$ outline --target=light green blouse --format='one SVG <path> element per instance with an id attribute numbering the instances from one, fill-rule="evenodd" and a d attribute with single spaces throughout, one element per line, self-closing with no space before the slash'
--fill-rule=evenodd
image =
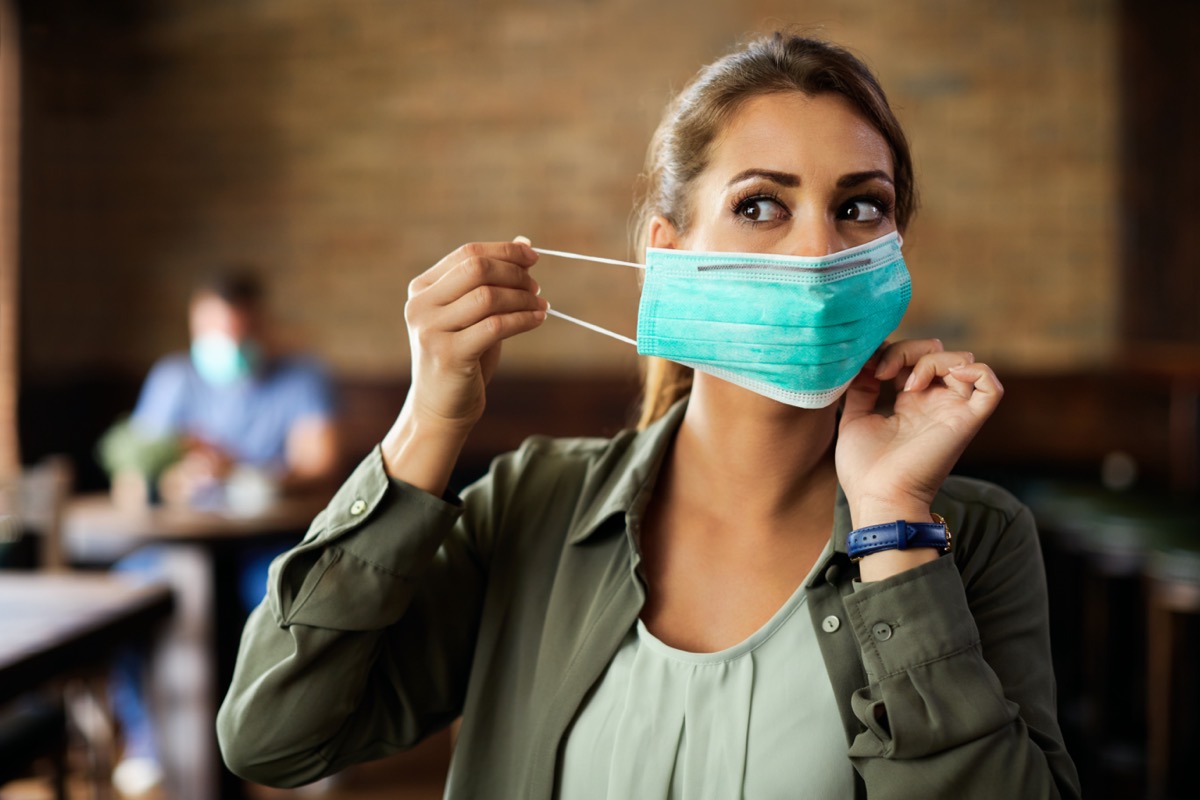
<path id="1" fill-rule="evenodd" d="M 735 798 L 854 797 L 854 780 L 838 708 L 810 618 L 805 611 L 805 591 L 811 573 L 773 617 L 749 638 L 723 651 L 696 654 L 670 647 L 653 636 L 640 619 L 626 637 L 600 681 L 584 703 L 567 736 L 556 796 L 565 800 L 649 798 Z M 822 565 L 829 552 L 816 561 Z"/>

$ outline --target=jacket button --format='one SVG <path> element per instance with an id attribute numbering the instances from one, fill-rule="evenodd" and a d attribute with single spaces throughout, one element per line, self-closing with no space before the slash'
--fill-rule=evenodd
<path id="1" fill-rule="evenodd" d="M 350 507 L 350 515 L 357 516 L 363 514 L 367 507 L 367 503 L 361 499 L 356 499 Z"/>
<path id="2" fill-rule="evenodd" d="M 822 623 L 822 627 L 825 632 L 830 633 L 836 632 L 840 627 L 840 621 L 838 617 L 834 615 L 830 615 L 825 617 Z"/>
<path id="3" fill-rule="evenodd" d="M 893 631 L 889 624 L 882 622 L 877 622 L 872 628 L 872 634 L 877 641 L 887 641 L 892 637 Z"/>

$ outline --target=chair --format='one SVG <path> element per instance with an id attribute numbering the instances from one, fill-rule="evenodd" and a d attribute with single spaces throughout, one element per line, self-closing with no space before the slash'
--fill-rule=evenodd
<path id="1" fill-rule="evenodd" d="M 72 473 L 68 459 L 49 458 L 0 487 L 0 567 L 61 569 L 65 567 L 60 535 L 61 513 L 70 492 Z M 48 760 L 52 767 L 52 786 L 57 798 L 66 798 L 68 731 L 66 703 L 61 693 L 46 693 L 23 697 L 0 710 L 0 785 L 31 774 L 37 761 Z"/>
<path id="2" fill-rule="evenodd" d="M 56 798 L 66 798 L 67 755 L 70 730 L 77 731 L 86 746 L 94 798 L 109 795 L 107 783 L 114 761 L 113 724 L 102 703 L 105 675 L 74 679 L 56 690 L 25 697 L 0 710 L 0 784 L 31 774 L 37 761 L 47 760 L 53 767 L 51 782 Z M 61 571 L 69 567 L 62 539 L 62 515 L 73 484 L 72 462 L 63 456 L 51 456 L 25 471 L 0 489 L 0 567 Z"/>
<path id="3" fill-rule="evenodd" d="M 23 472 L 15 479 L 0 487 L 0 568 L 37 568 L 60 571 L 68 566 L 62 541 L 62 514 L 73 483 L 73 470 L 70 460 L 63 456 L 51 456 Z"/>
<path id="4" fill-rule="evenodd" d="M 27 471 L 21 476 L 21 516 L 27 533 L 39 538 L 37 564 L 41 569 L 59 571 L 69 567 L 62 538 L 62 514 L 73 487 L 74 473 L 70 460 L 64 456 L 49 456 Z"/>
<path id="5" fill-rule="evenodd" d="M 1033 509 L 1048 549 L 1046 564 L 1051 580 L 1051 621 L 1064 731 L 1080 771 L 1086 795 L 1101 797 L 1131 797 L 1143 794 L 1151 770 L 1148 722 L 1155 725 L 1157 712 L 1145 704 L 1157 691 L 1155 675 L 1147 673 L 1147 653 L 1158 637 L 1143 626 L 1151 603 L 1142 578 L 1155 549 L 1197 528 L 1194 512 L 1158 498 L 1116 493 L 1093 487 L 1061 484 L 1042 486 L 1027 499 Z"/>
<path id="6" fill-rule="evenodd" d="M 47 759 L 52 766 L 51 782 L 55 797 L 62 800 L 66 799 L 67 752 L 68 748 L 67 719 L 62 702 L 37 696 L 21 698 L 0 715 L 0 787 L 13 780 L 31 775 L 38 760 Z"/>
<path id="7" fill-rule="evenodd" d="M 1149 555 L 1145 568 L 1147 588 L 1147 626 L 1150 643 L 1147 655 L 1148 687 L 1147 719 L 1148 737 L 1148 796 L 1152 798 L 1186 797 L 1195 791 L 1195 781 L 1190 768 L 1196 747 L 1200 745 L 1200 723 L 1196 722 L 1200 707 L 1200 693 L 1194 681 L 1200 671 L 1200 536 L 1194 529 L 1186 536 L 1157 548 Z"/>

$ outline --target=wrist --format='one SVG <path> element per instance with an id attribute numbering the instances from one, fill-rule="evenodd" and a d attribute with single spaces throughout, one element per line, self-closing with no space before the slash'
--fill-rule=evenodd
<path id="1" fill-rule="evenodd" d="M 406 406 L 401 412 L 395 423 L 385 436 L 380 445 L 385 470 L 391 478 L 402 481 L 435 495 L 443 495 L 459 456 L 471 430 L 470 426 L 446 425 L 421 419 Z"/>
<path id="2" fill-rule="evenodd" d="M 913 522 L 929 522 L 934 520 L 929 505 L 918 502 L 909 501 L 908 503 L 878 503 L 860 504 L 857 509 L 852 508 L 851 517 L 853 528 L 857 529 L 876 525 L 892 523 L 898 520 L 903 520 Z"/>

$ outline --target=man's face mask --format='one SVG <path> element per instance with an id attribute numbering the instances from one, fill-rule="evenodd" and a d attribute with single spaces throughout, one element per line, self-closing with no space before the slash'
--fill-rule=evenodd
<path id="1" fill-rule="evenodd" d="M 193 341 L 190 352 L 192 362 L 202 379 L 211 384 L 219 386 L 229 385 L 252 375 L 259 359 L 258 348 L 250 341 L 239 343 L 229 336 L 219 333 L 209 333 L 196 337 Z"/>
<path id="2" fill-rule="evenodd" d="M 825 407 L 836 401 L 882 342 L 899 325 L 911 297 L 910 278 L 902 256 L 900 235 L 894 232 L 866 244 L 823 257 L 807 257 L 647 248 L 636 342 L 552 309 L 549 313 L 636 345 L 640 354 L 664 358 L 707 373 L 788 405 L 812 409 Z M 541 253 L 641 267 L 635 264 L 534 248 Z"/>

